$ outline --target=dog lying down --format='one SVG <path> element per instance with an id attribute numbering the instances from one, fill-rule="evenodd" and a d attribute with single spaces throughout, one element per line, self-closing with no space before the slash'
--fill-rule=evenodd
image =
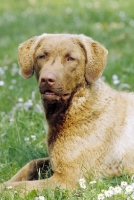
<path id="1" fill-rule="evenodd" d="M 5 187 L 11 186 L 15 188 L 21 187 L 22 193 L 25 189 L 29 191 L 35 189 L 42 190 L 48 187 L 53 188 L 57 186 L 64 188 L 73 189 L 77 188 L 78 180 L 82 177 L 90 177 L 94 176 L 101 177 L 107 177 L 120 176 L 122 172 L 134 173 L 134 93 L 118 92 L 111 88 L 100 79 L 106 64 L 108 51 L 102 45 L 90 38 L 83 35 L 59 34 L 44 34 L 39 36 L 34 37 L 23 43 L 19 46 L 18 55 L 21 73 L 24 78 L 29 78 L 34 74 L 37 80 L 45 115 L 48 123 L 49 129 L 47 136 L 47 143 L 49 158 L 42 158 L 32 161 L 22 168 L 13 178 L 1 185 L 1 190 Z M 38 168 L 42 168 L 42 177 L 48 171 L 49 163 L 51 166 L 51 177 L 38 180 Z"/>

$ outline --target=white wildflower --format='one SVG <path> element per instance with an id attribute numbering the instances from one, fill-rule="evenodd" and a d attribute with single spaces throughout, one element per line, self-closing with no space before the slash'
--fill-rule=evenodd
<path id="1" fill-rule="evenodd" d="M 0 86 L 4 86 L 5 82 L 4 84 L 4 81 L 0 81 Z"/>
<path id="2" fill-rule="evenodd" d="M 11 186 L 7 186 L 7 190 L 8 189 L 10 190 L 14 188 Z"/>
<path id="3" fill-rule="evenodd" d="M 0 69 L 0 76 L 4 75 L 5 72 L 1 66 Z"/>
<path id="4" fill-rule="evenodd" d="M 29 142 L 30 138 L 28 137 L 24 137 L 24 140 L 27 142 Z"/>
<path id="5" fill-rule="evenodd" d="M 9 119 L 9 122 L 12 123 L 16 120 L 12 117 L 12 118 Z"/>
<path id="6" fill-rule="evenodd" d="M 127 186 L 128 185 L 127 182 L 123 181 L 121 183 L 121 187 L 123 187 L 123 188 Z"/>
<path id="7" fill-rule="evenodd" d="M 18 102 L 21 103 L 23 102 L 23 98 L 19 97 L 21 98 L 18 98 Z"/>
<path id="8" fill-rule="evenodd" d="M 84 183 L 79 183 L 79 184 L 82 189 L 86 189 L 86 184 Z"/>
<path id="9" fill-rule="evenodd" d="M 19 71 L 18 65 L 15 63 L 13 63 L 11 71 L 11 74 L 14 75 L 18 73 Z"/>
<path id="10" fill-rule="evenodd" d="M 104 200 L 105 198 L 104 194 L 99 194 L 98 196 L 98 200 Z"/>
<path id="11" fill-rule="evenodd" d="M 96 181 L 93 181 L 89 182 L 90 185 L 92 185 L 96 183 Z"/>
<path id="12" fill-rule="evenodd" d="M 39 200 L 45 200 L 45 197 L 43 196 L 39 196 Z"/>
<path id="13" fill-rule="evenodd" d="M 114 83 L 115 85 L 120 83 L 120 82 L 117 75 L 115 73 L 112 77 L 113 81 L 113 85 Z"/>
<path id="14" fill-rule="evenodd" d="M 133 189 L 134 188 L 130 185 L 128 185 L 125 189 L 125 193 L 128 194 L 132 193 Z"/>
<path id="15" fill-rule="evenodd" d="M 122 190 L 120 186 L 116 186 L 114 189 L 114 193 L 116 194 L 120 194 Z"/>
<path id="16" fill-rule="evenodd" d="M 102 189 L 101 192 L 104 193 L 105 193 L 106 190 Z"/>
<path id="17" fill-rule="evenodd" d="M 33 103 L 31 99 L 28 100 L 28 101 L 24 103 L 24 108 L 27 112 L 33 105 Z"/>
<path id="18" fill-rule="evenodd" d="M 110 191 L 111 189 L 114 193 L 114 187 L 110 186 L 109 189 Z"/>
<path id="19" fill-rule="evenodd" d="M 78 182 L 79 182 L 79 184 L 82 189 L 86 189 L 86 180 L 84 178 L 80 178 Z"/>
<path id="20" fill-rule="evenodd" d="M 36 138 L 36 135 L 31 135 L 31 137 L 35 142 Z"/>
<path id="21" fill-rule="evenodd" d="M 114 194 L 115 193 L 111 190 L 108 190 L 104 192 L 105 196 L 108 197 L 112 197 Z"/>
<path id="22" fill-rule="evenodd" d="M 112 78 L 113 80 L 117 80 L 118 79 L 118 75 L 114 74 L 113 74 Z"/>
<path id="23" fill-rule="evenodd" d="M 35 197 L 34 200 L 45 200 L 45 197 L 43 196 L 38 196 L 40 197 Z"/>
<path id="24" fill-rule="evenodd" d="M 121 82 L 117 79 L 118 80 L 113 80 L 113 84 L 116 85 L 120 83 Z"/>
<path id="25" fill-rule="evenodd" d="M 81 178 L 77 181 L 80 183 L 86 183 L 86 180 L 83 178 Z"/>
<path id="26" fill-rule="evenodd" d="M 37 147 L 42 148 L 43 148 L 43 145 L 40 145 Z"/>
<path id="27" fill-rule="evenodd" d="M 9 88 L 11 90 L 15 89 L 14 88 L 14 86 L 10 85 Z"/>

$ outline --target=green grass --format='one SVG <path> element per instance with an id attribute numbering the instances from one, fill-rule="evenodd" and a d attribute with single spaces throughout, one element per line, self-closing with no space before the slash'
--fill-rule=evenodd
<path id="1" fill-rule="evenodd" d="M 8 179 L 29 161 L 35 158 L 43 157 L 47 155 L 45 143 L 40 143 L 45 137 L 45 121 L 44 114 L 38 111 L 37 105 L 40 104 L 40 99 L 36 82 L 34 77 L 25 81 L 19 74 L 19 68 L 17 60 L 17 48 L 20 43 L 36 35 L 44 33 L 60 33 L 64 32 L 75 33 L 82 33 L 91 37 L 103 44 L 109 51 L 108 61 L 106 69 L 103 75 L 106 81 L 115 88 L 119 90 L 125 90 L 134 91 L 134 86 L 133 82 L 134 78 L 134 58 L 133 54 L 134 34 L 134 11 L 133 13 L 134 4 L 133 0 L 122 1 L 108 0 L 93 1 L 85 0 L 54 0 L 56 1 L 42 0 L 39 1 L 35 0 L 24 1 L 10 0 L 1 0 L 0 11 L 0 81 L 4 81 L 4 85 L 0 87 L 0 183 Z M 49 199 L 92 199 L 97 199 L 97 195 L 101 192 L 102 189 L 106 189 L 111 185 L 118 185 L 123 180 L 129 182 L 130 178 L 126 175 L 120 178 L 108 179 L 102 181 L 98 181 L 92 188 L 88 185 L 85 191 L 81 189 L 73 194 L 70 194 L 69 191 L 63 191 L 57 188 L 54 192 L 47 190 L 42 193 Z M 12 199 L 12 193 L 10 190 L 9 192 L 1 194 L 0 199 Z M 33 199 L 35 195 L 42 195 L 34 191 L 24 198 L 26 199 Z M 26 102 L 32 98 L 33 104 L 27 112 L 25 102 Z M 115 84 L 112 77 L 115 73 L 118 77 L 119 83 Z M 126 199 L 126 196 L 113 196 L 115 197 L 110 199 Z M 18 101 L 19 98 L 23 98 L 23 102 L 21 106 Z M 31 139 L 31 135 L 36 135 L 36 140 Z M 17 193 L 14 199 L 21 199 Z M 29 137 L 29 142 L 25 142 L 26 137 Z"/>

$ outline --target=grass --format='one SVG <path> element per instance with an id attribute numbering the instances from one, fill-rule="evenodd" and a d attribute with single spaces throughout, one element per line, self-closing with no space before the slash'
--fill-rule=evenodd
<path id="1" fill-rule="evenodd" d="M 133 32 L 134 28 L 134 14 L 133 10 L 134 6 L 134 1 L 130 0 L 122 2 L 121 0 L 115 1 L 116 0 L 110 1 L 102 0 L 98 1 L 80 0 L 67 0 L 69 1 L 61 0 L 50 1 L 48 0 L 30 0 L 26 1 L 8 0 L 7 1 L 1 0 L 0 11 L 0 84 L 4 86 L 0 86 L 0 181 L 2 182 L 8 179 L 24 165 L 31 160 L 35 158 L 43 157 L 47 155 L 46 147 L 44 143 L 40 143 L 45 137 L 45 120 L 44 115 L 40 110 L 40 101 L 37 84 L 34 77 L 25 81 L 19 74 L 19 68 L 17 60 L 17 48 L 20 43 L 34 36 L 45 32 L 48 33 L 59 33 L 63 32 L 76 33 L 82 33 L 91 37 L 103 44 L 109 51 L 108 63 L 102 78 L 111 85 L 118 90 L 126 90 L 133 91 L 134 89 L 133 79 L 134 73 L 134 61 L 133 50 L 134 36 Z M 97 199 L 98 194 L 104 189 L 106 190 L 110 185 L 114 186 L 118 185 L 123 181 L 131 182 L 128 175 L 124 175 L 123 177 L 111 179 L 105 179 L 102 181 L 98 181 L 93 187 L 88 184 L 85 190 L 81 189 L 73 194 L 70 194 L 69 191 L 63 191 L 57 188 L 53 191 L 49 190 L 44 191 L 43 194 L 47 199 L 74 199 Z M 21 199 L 18 193 L 14 196 L 12 191 L 1 194 L 0 199 L 4 200 L 7 199 Z M 32 199 L 37 195 L 43 195 L 34 191 L 24 197 L 27 199 Z M 126 199 L 126 196 L 120 195 L 109 198 L 112 199 Z M 26 102 L 30 99 L 32 100 L 32 104 Z M 32 135 L 37 137 L 33 139 Z"/>

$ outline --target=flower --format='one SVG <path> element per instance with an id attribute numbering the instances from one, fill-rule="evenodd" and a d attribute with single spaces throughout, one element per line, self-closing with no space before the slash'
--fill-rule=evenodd
<path id="1" fill-rule="evenodd" d="M 133 187 L 130 185 L 128 185 L 125 189 L 125 193 L 128 194 L 129 194 L 133 191 Z"/>
<path id="2" fill-rule="evenodd" d="M 117 75 L 115 73 L 112 77 L 113 81 L 113 85 L 114 83 L 115 85 L 120 83 L 120 82 Z"/>
<path id="3" fill-rule="evenodd" d="M 79 182 L 79 184 L 82 189 L 86 189 L 86 180 L 84 178 L 80 178 L 78 182 Z"/>
<path id="4" fill-rule="evenodd" d="M 104 194 L 99 194 L 98 196 L 98 200 L 104 200 L 105 198 Z"/>
<path id="5" fill-rule="evenodd" d="M 4 84 L 4 81 L 0 81 L 0 86 L 4 86 L 5 82 Z"/>
<path id="6" fill-rule="evenodd" d="M 34 140 L 36 140 L 36 135 L 31 135 L 31 138 Z"/>
<path id="7" fill-rule="evenodd" d="M 80 178 L 78 182 L 80 183 L 78 184 L 82 183 L 86 183 L 86 180 L 84 178 Z"/>
<path id="8" fill-rule="evenodd" d="M 122 190 L 120 186 L 116 186 L 114 189 L 114 193 L 116 194 L 120 194 Z"/>
<path id="9" fill-rule="evenodd" d="M 123 181 L 121 183 L 121 187 L 123 187 L 123 188 L 127 186 L 127 182 Z"/>
<path id="10" fill-rule="evenodd" d="M 38 196 L 40 197 L 35 197 L 34 200 L 45 200 L 45 197 L 43 196 Z"/>
<path id="11" fill-rule="evenodd" d="M 111 189 L 114 193 L 114 187 L 110 186 L 109 189 L 110 191 Z"/>
<path id="12" fill-rule="evenodd" d="M 27 112 L 33 105 L 33 103 L 31 99 L 28 100 L 28 101 L 24 103 L 24 108 Z"/>
<path id="13" fill-rule="evenodd" d="M 18 102 L 21 103 L 23 102 L 23 98 L 19 97 L 21 98 L 18 98 Z"/>
<path id="14" fill-rule="evenodd" d="M 92 185 L 96 183 L 96 181 L 92 181 L 88 184 Z"/>
<path id="15" fill-rule="evenodd" d="M 6 188 L 10 190 L 14 188 L 12 186 L 8 186 L 8 187 Z"/>
<path id="16" fill-rule="evenodd" d="M 11 90 L 15 89 L 14 88 L 14 86 L 10 85 L 9 88 Z"/>
<path id="17" fill-rule="evenodd" d="M 11 73 L 13 76 L 18 73 L 19 73 L 19 69 L 17 64 L 15 63 L 13 63 L 11 71 Z"/>
<path id="18" fill-rule="evenodd" d="M 86 184 L 84 183 L 79 183 L 79 184 L 82 189 L 86 189 Z"/>
<path id="19" fill-rule="evenodd" d="M 30 138 L 29 140 L 29 137 L 24 137 L 24 140 L 27 142 L 29 142 Z"/>
<path id="20" fill-rule="evenodd" d="M 114 193 L 112 190 L 108 190 L 104 192 L 105 196 L 108 197 L 112 197 Z"/>
<path id="21" fill-rule="evenodd" d="M 9 119 L 10 124 L 11 123 L 15 121 L 15 119 L 13 117 Z"/>
<path id="22" fill-rule="evenodd" d="M 4 75 L 5 71 L 1 68 L 3 67 L 0 67 L 0 74 L 1 76 Z"/>

